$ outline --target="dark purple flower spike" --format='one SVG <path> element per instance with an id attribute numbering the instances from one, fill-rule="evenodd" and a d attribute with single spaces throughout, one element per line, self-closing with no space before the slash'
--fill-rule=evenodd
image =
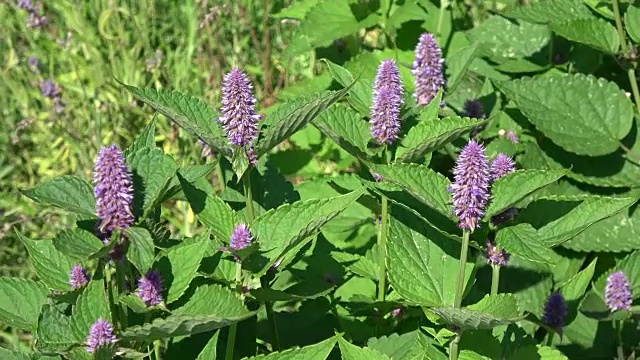
<path id="1" fill-rule="evenodd" d="M 135 219 L 132 213 L 133 190 L 132 179 L 132 175 L 127 166 L 124 155 L 120 149 L 116 146 L 112 145 L 101 150 L 96 161 L 94 173 L 94 182 L 96 186 L 94 191 L 96 199 L 96 212 L 101 221 L 99 231 L 110 234 L 114 229 L 125 229 L 132 225 Z"/>
<path id="2" fill-rule="evenodd" d="M 144 303 L 148 306 L 154 306 L 160 304 L 163 300 L 163 295 L 162 280 L 160 274 L 154 270 L 150 270 L 144 276 L 139 279 L 138 284 L 138 288 L 135 294 L 142 299 Z"/>
<path id="3" fill-rule="evenodd" d="M 87 352 L 94 353 L 99 347 L 113 343 L 117 342 L 117 339 L 114 333 L 113 325 L 106 320 L 100 318 L 90 327 L 90 332 L 87 339 Z"/>
<path id="4" fill-rule="evenodd" d="M 444 60 L 442 57 L 442 51 L 433 35 L 429 33 L 423 33 L 420 38 L 415 50 L 415 59 L 413 64 L 412 73 L 415 79 L 415 89 L 414 96 L 418 105 L 424 106 L 430 103 L 437 94 L 439 90 L 445 86 L 445 82 L 443 74 L 443 66 Z"/>
<path id="5" fill-rule="evenodd" d="M 562 333 L 568 311 L 567 305 L 563 297 L 560 293 L 556 291 L 551 294 L 547 300 L 545 304 L 542 320 L 545 324 L 552 328 L 556 329 L 560 333 Z"/>

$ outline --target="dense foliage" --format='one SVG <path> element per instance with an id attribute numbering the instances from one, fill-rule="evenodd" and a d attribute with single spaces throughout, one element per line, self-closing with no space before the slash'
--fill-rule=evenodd
<path id="1" fill-rule="evenodd" d="M 6 131 L 10 169 L 0 174 L 20 184 L 21 199 L 13 192 L 3 193 L 3 202 L 37 213 L 42 206 L 66 221 L 51 225 L 34 218 L 13 231 L 15 255 L 26 249 L 29 268 L 0 277 L 0 322 L 6 325 L 0 353 L 3 359 L 238 359 L 245 358 L 286 359 L 633 359 L 639 348 L 640 241 L 637 237 L 640 163 L 637 122 L 640 106 L 636 72 L 640 39 L 640 8 L 628 1 L 554 0 L 527 1 L 315 0 L 218 3 L 207 14 L 223 22 L 225 10 L 233 19 L 250 20 L 231 31 L 189 32 L 190 56 L 173 60 L 189 62 L 197 43 L 225 58 L 206 77 L 216 96 L 162 74 L 161 59 L 182 45 L 178 39 L 148 63 L 150 82 L 120 71 L 73 74 L 62 87 L 48 75 L 63 68 L 51 58 L 48 73 L 36 57 L 23 56 L 21 75 L 30 80 L 47 114 Z M 71 14 L 64 1 L 52 5 L 25 0 L 0 7 L 29 34 L 15 39 L 24 46 L 53 45 L 51 14 Z M 100 98 L 100 86 L 109 86 L 131 106 L 119 106 L 105 132 L 103 112 L 96 111 L 77 132 L 62 121 L 71 112 L 81 114 Z M 44 155 L 35 137 L 49 128 L 63 134 L 54 148 L 74 149 L 75 156 L 54 159 L 65 170 L 51 175 L 28 154 Z M 119 7 L 101 11 L 96 18 L 102 38 L 108 40 L 107 24 L 112 16 L 132 16 L 129 10 Z M 31 114 L 33 101 L 12 94 L 8 112 Z M 83 102 L 68 95 L 75 85 L 84 95 Z M 60 48 L 72 47 L 73 38 L 57 39 Z M 44 175 L 39 179 L 19 182 L 32 171 Z M 67 54 L 71 69 L 84 57 Z M 98 87 L 90 87 L 93 76 L 105 76 Z M 113 136 L 130 126 L 136 135 Z M 209 18 L 189 28 L 212 26 Z M 163 3 L 165 10 L 192 11 Z M 135 38 L 135 34 L 117 33 L 116 39 Z M 153 21 L 135 26 L 164 28 Z M 73 51 L 90 52 L 79 43 Z M 20 82 L 14 73 L 6 83 Z M 232 44 L 229 54 L 220 48 Z"/>

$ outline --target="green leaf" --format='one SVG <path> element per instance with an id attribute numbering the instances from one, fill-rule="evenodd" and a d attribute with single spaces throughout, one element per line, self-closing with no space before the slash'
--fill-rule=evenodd
<path id="1" fill-rule="evenodd" d="M 239 150 L 234 152 L 231 161 L 232 169 L 234 173 L 237 177 L 237 179 L 241 179 L 249 167 L 250 163 L 248 156 L 245 151 Z"/>
<path id="2" fill-rule="evenodd" d="M 207 238 L 203 236 L 200 240 L 192 244 L 182 246 L 169 250 L 164 258 L 160 258 L 158 266 L 167 286 L 168 286 L 166 303 L 169 304 L 178 299 L 182 296 L 195 276 L 206 251 L 208 249 Z"/>
<path id="3" fill-rule="evenodd" d="M 349 70 L 326 59 L 322 59 L 327 65 L 330 73 L 333 78 L 344 87 L 346 87 L 352 84 L 349 94 L 348 100 L 351 105 L 359 112 L 361 116 L 369 116 L 372 103 L 373 82 L 369 83 L 365 82 L 364 79 L 356 79 Z"/>
<path id="4" fill-rule="evenodd" d="M 460 252 L 460 244 L 446 237 L 424 222 L 410 215 L 403 215 L 400 221 L 395 218 L 400 215 L 396 208 L 392 208 L 390 223 L 389 238 L 387 244 L 387 267 L 389 280 L 396 292 L 409 303 L 425 306 L 449 306 L 453 304 L 455 296 L 455 282 L 451 280 L 457 277 L 460 261 L 456 258 Z M 465 285 L 469 280 L 475 264 L 468 261 L 465 265 Z M 406 224 L 412 224 L 409 228 Z"/>
<path id="5" fill-rule="evenodd" d="M 563 246 L 579 251 L 588 252 L 625 252 L 640 249 L 640 212 L 636 206 L 632 206 L 628 211 L 624 211 L 596 223 L 563 244 Z"/>
<path id="6" fill-rule="evenodd" d="M 489 219 L 514 205 L 519 201 L 534 191 L 543 187 L 556 181 L 566 174 L 566 170 L 543 171 L 541 170 L 518 170 L 503 177 L 496 180 L 492 185 L 491 193 L 492 197 L 488 208 L 486 212 L 485 219 Z"/>
<path id="7" fill-rule="evenodd" d="M 511 294 L 499 294 L 495 295 L 487 295 L 477 303 L 460 309 L 456 309 L 452 307 L 446 307 L 436 308 L 431 311 L 435 312 L 445 323 L 457 326 L 462 329 L 490 329 L 498 326 L 507 325 L 518 321 L 523 318 L 518 306 L 518 302 L 516 296 Z"/>
<path id="8" fill-rule="evenodd" d="M 214 150 L 219 153 L 229 156 L 231 155 L 231 151 L 222 129 L 216 120 L 219 117 L 217 111 L 201 100 L 174 90 L 173 91 L 162 89 L 143 89 L 121 83 L 133 96 L 149 105 L 157 111 L 167 117 L 178 125 L 205 142 Z"/>
<path id="9" fill-rule="evenodd" d="M 361 256 L 357 254 L 353 254 L 344 252 L 332 252 L 332 257 L 337 261 L 346 266 L 349 270 L 358 275 L 372 280 L 377 281 L 379 274 L 379 268 L 378 264 L 367 256 Z"/>
<path id="10" fill-rule="evenodd" d="M 406 136 L 402 140 L 396 154 L 396 162 L 414 162 L 419 160 L 427 153 L 431 152 L 456 139 L 465 133 L 485 124 L 487 120 L 480 120 L 455 116 L 441 119 L 436 118 L 421 120 L 417 125 L 410 129 Z"/>
<path id="11" fill-rule="evenodd" d="M 490 57 L 497 62 L 503 62 L 507 60 L 527 57 L 532 55 L 540 50 L 548 43 L 551 34 L 547 26 L 523 22 L 515 23 L 500 16 L 492 16 L 478 26 L 467 32 L 467 35 L 473 43 L 479 43 L 484 54 Z"/>
<path id="12" fill-rule="evenodd" d="M 127 158 L 138 151 L 144 148 L 152 148 L 156 147 L 155 142 L 156 119 L 155 115 L 152 120 L 145 128 L 136 138 L 132 144 L 126 149 L 125 154 Z"/>
<path id="13" fill-rule="evenodd" d="M 620 46 L 619 38 L 615 27 L 603 19 L 597 18 L 591 19 L 581 19 L 552 24 L 551 29 L 559 35 L 567 39 L 590 46 L 596 49 L 612 54 L 616 54 Z"/>
<path id="14" fill-rule="evenodd" d="M 226 288 L 213 284 L 215 285 L 204 285 L 197 287 L 194 293 L 184 305 L 172 312 L 173 315 L 179 315 L 200 316 L 200 315 L 224 317 L 235 317 L 247 315 L 249 312 L 239 297 Z"/>
<path id="15" fill-rule="evenodd" d="M 34 330 L 36 326 L 41 308 L 47 301 L 48 290 L 45 285 L 31 280 L 5 277 L 0 277 L 0 322 L 15 328 L 29 330 Z"/>
<path id="16" fill-rule="evenodd" d="M 532 262 L 548 265 L 553 265 L 555 256 L 554 252 L 547 247 L 546 243 L 540 240 L 536 231 L 533 227 L 528 224 L 518 224 L 518 225 L 505 228 L 499 230 L 496 236 L 496 241 L 499 247 L 503 248 L 509 253 Z"/>
<path id="17" fill-rule="evenodd" d="M 304 240 L 319 230 L 323 225 L 343 211 L 363 194 L 363 190 L 361 189 L 343 195 L 329 198 L 298 201 L 292 204 L 286 204 L 271 210 L 258 217 L 251 226 L 251 230 L 260 245 L 261 254 L 266 260 L 255 264 L 255 272 L 265 271 L 287 252 L 289 248 Z"/>
<path id="18" fill-rule="evenodd" d="M 341 337 L 338 337 L 338 341 L 343 360 L 390 360 L 389 357 L 375 350 L 368 348 L 362 348 L 352 344 Z"/>
<path id="19" fill-rule="evenodd" d="M 381 175 L 383 179 L 399 186 L 421 202 L 434 209 L 451 219 L 454 219 L 454 215 L 453 208 L 451 204 L 451 194 L 446 190 L 450 187 L 451 183 L 444 175 L 440 174 L 425 166 L 416 164 L 402 164 L 382 165 L 370 164 L 371 170 Z"/>
<path id="20" fill-rule="evenodd" d="M 55 248 L 52 240 L 31 240 L 24 237 L 21 233 L 17 232 L 19 238 L 27 249 L 30 261 L 33 266 L 36 273 L 41 281 L 51 289 L 63 291 L 69 291 L 71 288 L 69 281 L 70 272 L 74 264 L 65 256 Z"/>
<path id="21" fill-rule="evenodd" d="M 309 345 L 301 348 L 297 347 L 284 350 L 280 352 L 273 352 L 269 354 L 258 355 L 253 357 L 243 358 L 249 360 L 325 360 L 334 348 L 336 341 L 336 337 L 332 337 L 314 345 Z"/>
<path id="22" fill-rule="evenodd" d="M 220 330 L 217 330 L 199 354 L 196 360 L 217 360 L 217 347 Z"/>
<path id="23" fill-rule="evenodd" d="M 556 246 L 562 244 L 567 248 L 580 247 L 577 243 L 567 243 L 565 242 L 586 229 L 593 224 L 616 214 L 628 208 L 638 200 L 638 196 L 628 197 L 604 197 L 592 196 L 587 198 L 579 205 L 562 217 L 538 229 L 538 234 L 541 240 L 545 242 L 548 246 Z"/>
<path id="24" fill-rule="evenodd" d="M 70 259 L 80 261 L 85 261 L 95 254 L 99 252 L 104 248 L 105 244 L 92 233 L 88 231 L 78 228 L 74 228 L 65 230 L 64 230 L 57 234 L 53 241 L 55 248 Z"/>
<path id="25" fill-rule="evenodd" d="M 188 183 L 185 179 L 179 176 L 183 191 L 194 213 L 202 223 L 208 227 L 212 234 L 221 240 L 228 243 L 235 227 L 240 221 L 240 217 L 221 198 L 212 196 Z"/>
<path id="26" fill-rule="evenodd" d="M 326 92 L 320 93 L 307 97 L 302 100 L 293 100 L 279 106 L 278 109 L 267 118 L 266 122 L 269 126 L 263 130 L 256 146 L 256 153 L 258 158 L 289 137 L 301 129 L 307 124 L 313 120 L 329 107 L 341 99 L 350 89 L 353 83 L 341 90 L 336 92 Z"/>
<path id="27" fill-rule="evenodd" d="M 429 338 L 422 334 L 420 330 L 415 330 L 401 335 L 396 333 L 378 338 L 371 338 L 368 340 L 367 347 L 380 352 L 388 356 L 392 359 L 405 359 L 409 360 L 430 359 L 446 360 L 447 356 L 438 349 L 434 340 Z"/>
<path id="28" fill-rule="evenodd" d="M 303 20 L 304 18 L 311 8 L 312 8 L 321 0 L 303 0 L 305 1 L 294 2 L 285 8 L 279 11 L 279 12 L 270 16 L 281 19 L 285 18 L 288 19 L 294 19 Z"/>
<path id="29" fill-rule="evenodd" d="M 156 306 L 152 306 L 150 307 L 146 305 L 140 297 L 136 295 L 129 294 L 121 296 L 118 300 L 121 303 L 125 305 L 134 312 L 141 314 L 146 313 L 157 310 L 160 307 Z"/>
<path id="30" fill-rule="evenodd" d="M 457 51 L 446 58 L 446 65 L 447 93 L 454 93 L 456 89 L 460 84 L 472 62 L 475 59 L 479 49 L 477 44 L 474 44 Z"/>
<path id="31" fill-rule="evenodd" d="M 385 28 L 388 27 L 391 29 L 396 28 L 401 28 L 403 24 L 409 21 L 416 20 L 424 20 L 426 14 L 424 9 L 419 5 L 419 1 L 415 0 L 410 1 L 406 1 L 401 5 L 396 7 L 388 18 L 386 24 Z"/>
<path id="32" fill-rule="evenodd" d="M 546 346 L 530 344 L 518 348 L 512 353 L 510 358 L 514 359 L 523 360 L 566 360 L 570 359 L 560 351 L 550 347 Z"/>
<path id="33" fill-rule="evenodd" d="M 210 174 L 215 168 L 217 164 L 217 160 L 203 165 L 198 165 L 186 166 L 179 169 L 176 175 L 171 180 L 166 190 L 163 194 L 160 202 L 164 202 L 179 193 L 182 189 L 178 175 L 179 174 L 188 184 L 194 184 L 198 180 Z"/>
<path id="34" fill-rule="evenodd" d="M 534 23 L 555 23 L 581 19 L 592 19 L 594 17 L 590 11 L 581 0 L 545 0 L 543 1 L 533 2 L 526 5 L 519 5 L 515 6 L 503 13 L 504 16 Z"/>
<path id="35" fill-rule="evenodd" d="M 592 289 L 599 296 L 604 299 L 604 294 L 608 276 L 617 271 L 621 271 L 626 275 L 631 287 L 631 291 L 634 299 L 640 298 L 640 251 L 634 251 L 618 262 L 614 268 L 601 275 L 593 284 Z"/>
<path id="36" fill-rule="evenodd" d="M 30 356 L 21 352 L 17 351 L 13 351 L 0 347 L 0 358 L 4 359 L 5 360 L 33 360 Z M 57 358 L 53 358 L 50 360 L 57 359 L 61 359 L 58 357 Z"/>
<path id="37" fill-rule="evenodd" d="M 244 316 L 234 317 L 200 316 L 172 315 L 166 318 L 156 318 L 153 322 L 138 326 L 131 326 L 120 333 L 121 339 L 128 341 L 139 341 L 150 342 L 156 340 L 174 337 L 191 335 L 214 330 L 236 323 L 255 315 L 255 312 L 250 312 Z"/>
<path id="38" fill-rule="evenodd" d="M 39 317 L 36 332 L 37 340 L 35 345 L 36 349 L 43 351 L 64 351 L 68 349 L 77 342 L 72 330 L 70 317 L 66 316 L 51 305 L 46 304 L 43 307 Z"/>
<path id="39" fill-rule="evenodd" d="M 152 236 L 151 235 L 148 230 L 138 227 L 131 227 L 125 230 L 125 233 L 129 241 L 129 245 L 127 249 L 127 258 L 136 268 L 141 274 L 145 274 L 152 267 L 155 257 L 155 248 Z"/>
<path id="40" fill-rule="evenodd" d="M 630 37 L 635 44 L 640 43 L 640 8 L 631 4 L 627 9 L 624 15 L 624 22 L 626 30 Z"/>
<path id="41" fill-rule="evenodd" d="M 509 97 L 536 127 L 555 143 L 567 150 L 577 154 L 594 156 L 612 153 L 619 148 L 619 142 L 629 133 L 633 119 L 633 105 L 616 84 L 588 75 L 574 74 L 572 75 L 559 75 L 531 78 L 524 78 L 507 82 L 496 83 L 499 89 Z M 554 89 L 553 93 L 548 91 Z"/>
<path id="42" fill-rule="evenodd" d="M 578 273 L 563 283 L 559 287 L 562 294 L 567 302 L 570 302 L 578 300 L 583 296 L 589 285 L 594 275 L 597 258 L 596 258 L 583 270 Z"/>
<path id="43" fill-rule="evenodd" d="M 144 196 L 143 202 L 144 218 L 148 212 L 158 205 L 161 198 L 162 193 L 166 188 L 178 169 L 178 165 L 173 158 L 164 154 L 162 150 L 158 148 L 143 148 L 132 154 L 127 160 L 134 173 L 134 182 L 137 186 L 136 190 L 143 192 Z M 137 181 L 136 176 L 140 177 L 140 183 Z"/>
<path id="44" fill-rule="evenodd" d="M 75 339 L 79 342 L 84 342 L 91 327 L 99 318 L 112 322 L 110 311 L 110 307 L 105 290 L 103 279 L 91 280 L 77 300 L 72 312 L 71 323 Z"/>
<path id="45" fill-rule="evenodd" d="M 360 115 L 350 108 L 337 104 L 328 109 L 312 122 L 319 130 L 324 134 L 335 142 L 346 151 L 357 158 L 364 159 L 368 158 L 367 153 L 368 153 L 367 144 L 373 139 L 369 129 L 368 123 L 362 119 Z"/>
<path id="46" fill-rule="evenodd" d="M 80 215 L 95 217 L 95 199 L 92 186 L 85 181 L 73 176 L 64 175 L 43 183 L 32 189 L 23 191 L 24 195 L 37 202 L 44 205 L 55 206 Z"/>

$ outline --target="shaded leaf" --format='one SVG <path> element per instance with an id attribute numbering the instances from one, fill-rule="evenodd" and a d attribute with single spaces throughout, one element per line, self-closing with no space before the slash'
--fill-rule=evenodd
<path id="1" fill-rule="evenodd" d="M 362 348 L 352 344 L 341 337 L 338 337 L 338 341 L 343 360 L 390 360 L 389 357 L 377 351 L 370 348 Z"/>
<path id="2" fill-rule="evenodd" d="M 368 156 L 367 144 L 373 139 L 369 129 L 369 124 L 365 121 L 353 110 L 347 107 L 338 104 L 328 109 L 313 121 L 313 125 L 317 127 L 320 131 L 335 142 L 345 150 L 357 158 L 366 159 Z"/>
<path id="3" fill-rule="evenodd" d="M 169 304 L 178 299 L 184 294 L 192 280 L 196 274 L 204 255 L 208 248 L 207 238 L 202 236 L 199 240 L 192 244 L 171 248 L 164 257 L 159 260 L 159 265 L 160 271 L 168 286 L 166 298 L 166 303 Z"/>
<path id="4" fill-rule="evenodd" d="M 44 205 L 55 206 L 80 215 L 95 217 L 95 211 L 96 205 L 92 187 L 89 183 L 74 176 L 63 175 L 43 183 L 32 189 L 23 191 L 24 195 L 37 202 Z"/>
<path id="5" fill-rule="evenodd" d="M 517 256 L 523 259 L 537 263 L 548 265 L 554 264 L 555 255 L 552 250 L 547 247 L 546 243 L 540 240 L 536 231 L 533 227 L 528 224 L 520 224 L 518 225 L 505 228 L 499 230 L 496 236 L 496 241 L 499 246 L 505 249 L 509 253 Z"/>
<path id="6" fill-rule="evenodd" d="M 41 281 L 51 289 L 63 291 L 68 291 L 72 289 L 69 281 L 70 272 L 74 264 L 65 256 L 55 248 L 52 240 L 32 240 L 25 238 L 21 233 L 16 233 L 27 249 L 29 255 L 29 259 L 36 273 Z"/>
<path id="7" fill-rule="evenodd" d="M 29 330 L 34 330 L 37 324 L 39 314 L 42 307 L 47 301 L 48 290 L 45 285 L 31 280 L 5 277 L 0 277 L 0 322 L 15 328 Z"/>
<path id="8" fill-rule="evenodd" d="M 72 260 L 84 261 L 88 259 L 93 255 L 101 251 L 106 245 L 92 233 L 88 231 L 78 228 L 64 230 L 57 234 L 53 241 L 53 244 L 57 250 Z"/>
<path id="9" fill-rule="evenodd" d="M 279 352 L 274 352 L 269 354 L 250 357 L 244 359 L 251 360 L 323 360 L 327 359 L 334 347 L 336 342 L 336 337 L 332 337 L 319 343 L 299 348 L 298 347 L 284 350 Z"/>
<path id="10" fill-rule="evenodd" d="M 85 341 L 92 325 L 100 318 L 104 319 L 113 324 L 111 319 L 110 306 L 108 301 L 103 279 L 92 279 L 78 298 L 72 312 L 71 320 L 71 324 L 76 341 L 81 342 Z"/>
<path id="11" fill-rule="evenodd" d="M 140 177 L 142 189 L 138 188 L 137 191 L 144 189 L 143 209 L 145 216 L 152 209 L 159 204 L 162 192 L 165 190 L 178 169 L 178 165 L 173 158 L 164 154 L 162 150 L 158 148 L 143 148 L 130 155 L 127 160 L 135 174 Z"/>
<path id="12" fill-rule="evenodd" d="M 522 319 L 523 317 L 518 307 L 517 298 L 511 294 L 499 294 L 497 295 L 487 295 L 477 303 L 460 309 L 456 309 L 452 307 L 436 308 L 432 310 L 435 313 L 445 322 L 459 327 L 462 329 L 488 329 L 503 325 L 507 325 L 513 323 Z"/>
<path id="13" fill-rule="evenodd" d="M 152 267 L 155 257 L 155 247 L 152 236 L 147 229 L 136 227 L 131 227 L 125 230 L 125 233 L 129 243 L 127 250 L 127 258 L 137 269 L 141 274 L 145 274 Z"/>

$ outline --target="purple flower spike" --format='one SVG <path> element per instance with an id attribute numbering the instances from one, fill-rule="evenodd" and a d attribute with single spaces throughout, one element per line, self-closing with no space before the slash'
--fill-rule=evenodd
<path id="1" fill-rule="evenodd" d="M 37 73 L 38 73 L 41 71 L 39 70 L 40 66 L 39 59 L 35 56 L 33 55 L 28 58 L 28 65 L 32 72 Z"/>
<path id="2" fill-rule="evenodd" d="M 484 147 L 480 144 L 473 140 L 470 140 L 458 157 L 455 169 L 454 168 L 455 181 L 449 189 L 453 194 L 453 204 L 455 209 L 455 213 L 460 219 L 458 227 L 472 231 L 479 227 L 486 206 L 489 198 L 490 177 L 489 166 L 485 153 Z"/>
<path id="3" fill-rule="evenodd" d="M 60 94 L 61 88 L 53 81 L 49 79 L 40 83 L 41 92 L 44 97 L 50 98 L 52 99 L 58 97 Z"/>
<path id="4" fill-rule="evenodd" d="M 511 130 L 507 132 L 506 137 L 508 139 L 513 143 L 515 144 L 519 143 L 520 139 L 515 132 Z"/>
<path id="5" fill-rule="evenodd" d="M 607 284 L 605 290 L 605 302 L 612 312 L 619 310 L 631 310 L 632 298 L 631 287 L 627 278 L 621 270 L 610 275 L 607 280 Z"/>
<path id="6" fill-rule="evenodd" d="M 88 284 L 90 277 L 87 272 L 86 269 L 79 265 L 75 265 L 72 269 L 70 273 L 70 279 L 69 281 L 73 289 L 78 289 Z"/>
<path id="7" fill-rule="evenodd" d="M 134 218 L 131 207 L 133 199 L 132 175 L 127 167 L 123 153 L 116 145 L 112 145 L 101 150 L 96 161 L 94 172 L 94 182 L 96 186 L 94 191 L 96 199 L 96 212 L 101 221 L 99 231 L 109 233 L 118 228 L 122 229 L 126 229 L 134 222 Z"/>
<path id="8" fill-rule="evenodd" d="M 162 280 L 160 274 L 154 270 L 150 270 L 143 277 L 139 279 L 138 284 L 138 288 L 135 294 L 142 299 L 144 303 L 148 306 L 154 306 L 159 304 L 163 301 L 162 292 Z"/>
<path id="9" fill-rule="evenodd" d="M 542 320 L 545 324 L 555 329 L 561 333 L 563 329 L 568 310 L 566 303 L 563 297 L 560 293 L 556 291 L 551 294 L 548 299 L 546 303 L 544 308 L 544 312 Z"/>
<path id="10" fill-rule="evenodd" d="M 107 321 L 101 318 L 100 318 L 91 326 L 87 341 L 87 353 L 93 353 L 100 347 L 111 343 L 115 343 L 117 340 L 116 336 L 113 333 L 113 325 Z"/>
<path id="11" fill-rule="evenodd" d="M 439 90 L 445 86 L 445 81 L 443 75 L 443 65 L 442 52 L 434 36 L 429 33 L 423 33 L 420 38 L 415 50 L 415 59 L 413 64 L 412 73 L 415 78 L 415 91 L 414 96 L 418 104 L 423 106 L 429 104 L 437 94 Z"/>
<path id="12" fill-rule="evenodd" d="M 253 94 L 253 87 L 247 75 L 239 69 L 235 68 L 230 72 L 225 75 L 223 79 L 221 116 L 218 120 L 222 125 L 227 134 L 230 144 L 235 146 L 252 148 L 254 140 L 258 138 L 258 122 L 262 117 L 255 112 L 256 99 Z M 254 156 L 251 160 L 256 160 Z M 255 161 L 251 162 L 255 165 Z"/>
<path id="13" fill-rule="evenodd" d="M 464 104 L 464 114 L 466 117 L 473 118 L 482 119 L 486 118 L 486 115 L 483 106 L 476 98 L 472 100 L 467 100 Z"/>
<path id="14" fill-rule="evenodd" d="M 230 242 L 230 247 L 234 250 L 238 251 L 247 248 L 251 244 L 252 240 L 252 235 L 248 227 L 244 223 L 240 223 L 234 230 Z"/>
<path id="15" fill-rule="evenodd" d="M 371 109 L 371 117 L 370 122 L 372 135 L 379 144 L 392 144 L 398 137 L 398 133 L 400 129 L 400 108 L 403 102 L 403 87 L 398 68 L 392 60 L 387 60 L 382 62 L 378 69 L 373 90 L 374 99 Z"/>
<path id="16" fill-rule="evenodd" d="M 500 249 L 495 245 L 488 241 L 487 241 L 486 245 L 487 247 L 486 252 L 486 256 L 487 262 L 491 265 L 495 265 L 504 267 L 508 263 L 510 256 L 504 249 Z"/>
<path id="17" fill-rule="evenodd" d="M 508 156 L 503 153 L 499 153 L 493 161 L 491 165 L 491 177 L 494 181 L 514 171 L 515 171 L 515 163 L 512 158 Z"/>
<path id="18" fill-rule="evenodd" d="M 375 172 L 373 172 L 372 175 L 376 182 L 380 182 L 384 181 L 384 179 L 379 173 Z"/>

